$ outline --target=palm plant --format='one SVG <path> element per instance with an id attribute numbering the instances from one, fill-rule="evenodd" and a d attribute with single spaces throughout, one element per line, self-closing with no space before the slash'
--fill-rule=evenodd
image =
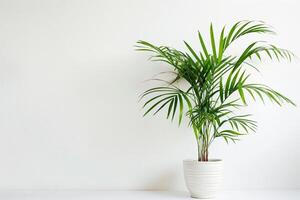
<path id="1" fill-rule="evenodd" d="M 138 41 L 136 50 L 150 52 L 152 53 L 151 60 L 156 61 L 164 62 L 173 67 L 172 73 L 176 74 L 176 78 L 170 81 L 158 79 L 165 84 L 147 90 L 141 95 L 141 99 L 146 99 L 143 105 L 145 111 L 144 116 L 150 113 L 156 114 L 160 111 L 165 110 L 168 118 L 172 120 L 178 115 L 178 123 L 181 124 L 183 116 L 188 117 L 190 126 L 192 127 L 197 142 L 198 150 L 198 161 L 208 161 L 208 150 L 213 141 L 217 138 L 223 138 L 227 143 L 230 141 L 235 142 L 240 136 L 256 130 L 257 125 L 255 121 L 250 119 L 250 115 L 239 115 L 234 112 L 241 107 L 246 105 L 246 99 L 251 98 L 254 100 L 259 99 L 264 102 L 267 99 L 281 106 L 283 102 L 285 102 L 295 105 L 291 100 L 280 93 L 263 84 L 249 83 L 249 79 L 250 73 L 246 71 L 250 68 L 258 69 L 252 62 L 254 57 L 260 62 L 264 56 L 270 59 L 286 59 L 290 61 L 294 55 L 289 51 L 264 42 L 256 41 L 251 43 L 243 49 L 240 55 L 227 55 L 227 49 L 240 38 L 252 34 L 265 34 L 274 33 L 269 26 L 262 22 L 252 21 L 241 21 L 236 23 L 227 32 L 224 26 L 219 36 L 216 38 L 212 24 L 210 26 L 210 42 L 206 44 L 200 32 L 198 32 L 200 51 L 195 51 L 188 42 L 183 42 L 187 48 L 187 52 L 178 50 L 167 46 L 157 46 L 145 41 Z M 188 87 L 184 89 L 183 84 L 179 84 L 180 79 L 187 83 Z"/>

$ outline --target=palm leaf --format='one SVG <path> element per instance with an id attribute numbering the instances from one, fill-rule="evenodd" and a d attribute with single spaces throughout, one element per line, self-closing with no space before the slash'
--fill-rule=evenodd
<path id="1" fill-rule="evenodd" d="M 264 103 L 267 99 L 270 101 L 281 106 L 285 103 L 296 105 L 293 101 L 280 93 L 263 84 L 251 83 L 249 79 L 250 74 L 247 69 L 252 68 L 259 70 L 252 62 L 254 58 L 260 62 L 266 60 L 264 58 L 291 61 L 295 55 L 290 51 L 267 42 L 253 41 L 242 50 L 240 55 L 227 55 L 227 49 L 240 38 L 252 34 L 265 34 L 274 33 L 269 26 L 263 22 L 257 21 L 241 21 L 236 23 L 226 31 L 224 26 L 218 36 L 211 23 L 209 33 L 209 42 L 205 41 L 200 32 L 198 30 L 198 37 L 200 45 L 200 52 L 193 49 L 191 45 L 184 41 L 187 51 L 182 51 L 166 46 L 158 46 L 143 40 L 137 41 L 136 50 L 149 53 L 152 61 L 162 62 L 168 65 L 172 68 L 172 72 L 176 77 L 171 79 L 171 81 L 155 77 L 151 80 L 159 81 L 162 85 L 148 89 L 140 95 L 140 100 L 144 100 L 143 109 L 145 109 L 144 116 L 152 113 L 154 115 L 164 110 L 167 114 L 167 118 L 173 121 L 177 116 L 179 126 L 186 116 L 189 120 L 188 124 L 192 127 L 199 147 L 207 151 L 211 143 L 217 138 L 221 137 L 227 142 L 236 142 L 241 136 L 256 130 L 256 122 L 250 119 L 248 115 L 239 115 L 235 113 L 243 106 L 247 106 L 248 98 L 255 100 L 259 99 Z M 202 161 L 207 161 L 207 154 L 202 155 L 198 154 L 198 159 Z"/>

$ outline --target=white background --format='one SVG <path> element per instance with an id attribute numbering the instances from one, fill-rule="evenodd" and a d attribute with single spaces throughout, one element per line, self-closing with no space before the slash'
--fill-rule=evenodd
<path id="1" fill-rule="evenodd" d="M 0 0 L 0 189 L 172 189 L 185 190 L 181 163 L 184 158 L 196 158 L 196 147 L 192 132 L 186 125 L 178 128 L 177 124 L 166 121 L 164 115 L 142 118 L 141 104 L 138 103 L 138 95 L 150 85 L 143 81 L 166 69 L 164 64 L 149 62 L 146 54 L 135 52 L 133 46 L 137 40 L 142 39 L 156 43 L 182 48 L 183 39 L 197 47 L 197 30 L 207 33 L 210 22 L 219 28 L 225 24 L 229 25 L 241 19 L 262 20 L 275 27 L 278 35 L 270 38 L 276 44 L 289 49 L 300 56 L 299 35 L 300 4 L 298 0 L 266 1 L 253 0 L 249 1 L 233 0 L 229 1 L 137 0 L 120 1 L 114 0 L 83 1 L 67 0 L 40 1 L 36 0 Z M 227 145 L 222 141 L 215 143 L 210 152 L 211 157 L 225 159 L 225 174 L 224 187 L 228 189 L 291 189 L 300 187 L 300 150 L 299 146 L 300 116 L 299 107 L 295 108 L 288 105 L 281 108 L 272 104 L 252 103 L 248 110 L 253 113 L 260 126 L 257 133 L 245 137 L 235 145 Z M 284 93 L 299 105 L 300 101 L 299 59 L 292 63 L 284 62 L 271 62 L 260 65 L 261 73 L 257 75 L 257 79 Z"/>

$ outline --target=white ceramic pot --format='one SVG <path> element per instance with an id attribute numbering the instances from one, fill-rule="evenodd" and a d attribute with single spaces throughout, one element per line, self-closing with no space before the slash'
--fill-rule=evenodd
<path id="1" fill-rule="evenodd" d="M 194 160 L 184 160 L 183 162 L 184 174 L 186 185 L 191 195 L 191 197 L 201 199 L 212 199 L 216 197 L 216 194 L 221 184 L 222 180 L 223 168 L 223 164 L 222 160 L 213 159 L 206 162 L 201 162 Z"/>

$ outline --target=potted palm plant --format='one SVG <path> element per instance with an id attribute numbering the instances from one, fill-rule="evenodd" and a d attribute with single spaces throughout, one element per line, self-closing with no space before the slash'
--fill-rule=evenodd
<path id="1" fill-rule="evenodd" d="M 253 59 L 260 61 L 265 57 L 272 59 L 288 59 L 290 62 L 294 54 L 287 50 L 265 42 L 256 41 L 252 42 L 243 49 L 239 55 L 228 55 L 228 48 L 239 39 L 250 34 L 265 34 L 274 33 L 269 26 L 262 22 L 254 21 L 242 21 L 235 23 L 227 32 L 224 27 L 218 37 L 215 37 L 213 26 L 210 26 L 210 41 L 206 43 L 199 31 L 198 33 L 199 43 L 200 47 L 198 51 L 194 50 L 188 42 L 184 42 L 187 50 L 182 51 L 166 46 L 157 46 L 145 41 L 138 41 L 136 46 L 139 51 L 151 52 L 151 59 L 155 61 L 164 62 L 172 67 L 172 73 L 176 75 L 172 80 L 156 79 L 162 81 L 162 85 L 148 89 L 141 95 L 141 99 L 145 99 L 143 106 L 145 110 L 144 116 L 150 113 L 156 114 L 161 111 L 166 112 L 167 118 L 172 120 L 177 117 L 180 125 L 183 117 L 187 117 L 190 126 L 193 130 L 198 149 L 198 160 L 184 160 L 183 163 L 185 180 L 188 189 L 192 197 L 205 199 L 214 197 L 221 181 L 222 173 L 222 159 L 209 159 L 209 148 L 216 139 L 221 138 L 227 142 L 235 142 L 241 136 L 256 130 L 256 122 L 247 115 L 236 114 L 236 110 L 247 105 L 246 101 L 249 97 L 254 100 L 259 99 L 264 102 L 267 99 L 279 105 L 285 102 L 295 105 L 291 100 L 280 93 L 263 84 L 251 83 L 249 78 L 250 74 L 249 69 L 258 69 L 253 63 Z"/>

